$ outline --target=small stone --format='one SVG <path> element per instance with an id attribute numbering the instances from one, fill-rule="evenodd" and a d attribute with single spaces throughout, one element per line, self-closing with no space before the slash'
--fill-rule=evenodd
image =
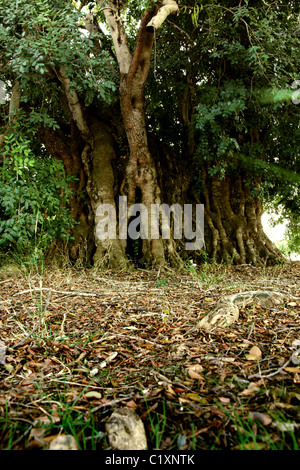
<path id="1" fill-rule="evenodd" d="M 147 450 L 147 441 L 143 423 L 135 411 L 129 408 L 122 408 L 113 412 L 109 419 L 107 421 L 105 426 L 109 442 L 112 449 L 119 450 Z"/>
<path id="2" fill-rule="evenodd" d="M 70 435 L 62 435 L 54 438 L 51 442 L 49 446 L 49 450 L 78 450 L 77 442 L 76 441 L 74 437 Z"/>

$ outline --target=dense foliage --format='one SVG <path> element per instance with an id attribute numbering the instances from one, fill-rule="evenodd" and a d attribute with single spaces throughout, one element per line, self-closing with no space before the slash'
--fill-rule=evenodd
<path id="1" fill-rule="evenodd" d="M 44 0 L 24 2 L 11 2 L 6 0 L 0 3 L 0 55 L 2 63 L 1 78 L 7 85 L 8 91 L 14 82 L 19 80 L 22 93 L 22 103 L 27 104 L 26 111 L 26 123 L 34 133 L 41 124 L 47 127 L 57 128 L 61 123 L 61 109 L 62 91 L 59 86 L 58 70 L 65 68 L 67 76 L 71 78 L 73 88 L 82 96 L 86 104 L 91 104 L 96 97 L 105 98 L 108 102 L 110 92 L 116 90 L 110 68 L 111 58 L 106 50 L 101 50 L 101 55 L 96 57 L 93 52 L 94 44 L 93 40 L 84 33 L 84 16 L 69 0 Z M 95 38 L 100 37 L 95 33 Z"/>
<path id="2" fill-rule="evenodd" d="M 63 167 L 60 161 L 50 160 L 45 156 L 35 156 L 29 147 L 30 141 L 24 141 L 21 137 L 17 138 L 11 135 L 5 139 L 5 143 L 2 152 L 4 159 L 0 174 L 0 247 L 6 249 L 16 247 L 18 251 L 27 251 L 33 248 L 34 250 L 47 248 L 55 239 L 68 240 L 70 236 L 70 230 L 75 225 L 70 216 L 67 206 L 71 193 L 69 186 L 70 181 L 66 180 Z"/>

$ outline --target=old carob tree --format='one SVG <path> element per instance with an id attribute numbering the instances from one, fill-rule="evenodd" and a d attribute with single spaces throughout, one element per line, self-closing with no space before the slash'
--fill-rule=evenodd
<path id="1" fill-rule="evenodd" d="M 72 195 L 67 202 L 71 216 L 76 222 L 67 250 L 72 261 L 80 258 L 116 268 L 126 268 L 132 260 L 142 259 L 144 264 L 175 265 L 192 254 L 195 260 L 208 259 L 227 262 L 259 264 L 279 260 L 282 255 L 264 234 L 261 222 L 264 202 L 277 201 L 287 206 L 295 221 L 299 204 L 299 183 L 296 138 L 299 130 L 295 92 L 298 54 L 297 41 L 297 8 L 295 2 L 226 2 L 157 0 L 100 0 L 96 2 L 64 0 L 13 1 L 3 0 L 0 6 L 0 83 L 7 90 L 1 105 L 0 150 L 3 162 L 10 151 L 9 142 L 25 139 L 39 166 L 43 159 L 62 162 Z M 149 224 L 152 205 L 203 204 L 205 213 L 205 244 L 200 251 L 186 252 L 184 238 L 142 237 L 136 240 L 119 235 L 120 196 L 127 197 L 128 221 L 136 214 L 130 213 L 130 206 L 139 202 L 148 210 Z M 116 236 L 104 239 L 102 230 L 107 214 L 104 210 L 106 204 L 116 212 Z M 45 211 L 36 220 L 36 228 L 51 215 Z M 12 234 L 18 235 L 16 218 Z M 2 200 L 2 213 L 5 218 L 5 205 Z"/>

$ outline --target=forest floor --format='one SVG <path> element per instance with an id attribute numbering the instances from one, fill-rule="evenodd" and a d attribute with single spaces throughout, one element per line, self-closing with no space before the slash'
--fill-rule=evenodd
<path id="1" fill-rule="evenodd" d="M 79 449 L 110 450 L 105 423 L 115 409 L 132 408 L 143 422 L 147 438 L 148 449 L 171 450 L 300 449 L 300 358 L 298 354 L 300 346 L 300 262 L 291 262 L 272 268 L 258 269 L 248 265 L 237 266 L 205 265 L 196 268 L 192 266 L 182 273 L 135 270 L 131 274 L 79 269 L 45 269 L 43 273 L 3 266 L 0 272 L 0 449 L 26 450 L 48 448 L 52 440 L 59 435 L 73 435 Z M 197 323 L 210 311 L 222 296 L 240 292 L 267 289 L 285 294 L 285 301 L 274 309 L 257 305 L 241 308 L 238 321 L 230 327 L 209 332 L 197 328 Z"/>

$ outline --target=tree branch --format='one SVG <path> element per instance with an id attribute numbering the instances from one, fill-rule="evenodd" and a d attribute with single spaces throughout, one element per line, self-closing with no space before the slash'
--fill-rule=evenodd
<path id="1" fill-rule="evenodd" d="M 4 133 L 0 135 L 0 148 L 1 148 L 4 142 L 4 140 L 7 135 L 9 131 L 10 126 L 17 123 L 16 122 L 16 114 L 18 111 L 20 107 L 21 94 L 19 81 L 16 81 L 12 89 L 12 94 L 10 99 L 9 108 L 8 121 L 8 125 Z"/>
<path id="2" fill-rule="evenodd" d="M 127 37 L 123 23 L 116 10 L 112 1 L 107 1 L 106 6 L 108 7 L 104 9 L 104 14 L 111 33 L 112 39 L 114 44 L 116 55 L 118 62 L 121 75 L 128 73 L 132 59 L 128 43 Z M 101 0 L 97 0 L 100 7 L 105 3 Z"/>
<path id="3" fill-rule="evenodd" d="M 12 93 L 9 106 L 9 121 L 10 123 L 14 121 L 15 119 L 15 113 L 19 110 L 20 104 L 21 95 L 20 88 L 20 84 L 18 80 L 14 85 L 12 91 Z"/>
<path id="4" fill-rule="evenodd" d="M 152 14 L 149 10 L 145 12 L 140 25 L 138 38 L 136 48 L 134 54 L 128 74 L 128 79 L 131 80 L 136 74 L 138 69 L 140 70 L 140 74 L 143 74 L 145 81 L 148 74 L 150 59 L 150 57 L 154 39 L 154 35 L 149 33 L 146 26 Z M 143 67 L 138 68 L 138 65 L 142 62 L 144 63 Z M 140 79 L 143 77 L 139 77 Z"/>
<path id="5" fill-rule="evenodd" d="M 162 5 L 159 9 L 157 13 L 151 20 L 147 25 L 146 30 L 153 33 L 159 28 L 170 14 L 178 13 L 179 9 L 177 2 L 174 0 L 163 0 Z"/>
<path id="6" fill-rule="evenodd" d="M 82 112 L 82 110 L 76 90 L 70 88 L 70 83 L 71 83 L 70 79 L 66 75 L 66 71 L 64 67 L 61 67 L 59 71 L 58 77 L 62 84 L 66 95 L 70 110 L 71 110 L 72 116 L 84 140 L 87 141 L 89 140 L 89 130 Z"/>

